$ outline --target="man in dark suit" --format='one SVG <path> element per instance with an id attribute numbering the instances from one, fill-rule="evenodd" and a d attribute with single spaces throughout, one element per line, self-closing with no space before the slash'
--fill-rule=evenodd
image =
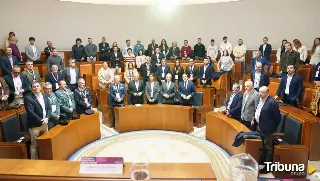
<path id="1" fill-rule="evenodd" d="M 209 65 L 209 61 L 210 60 L 206 59 L 205 58 L 204 63 L 200 68 L 199 73 L 198 77 L 199 76 L 201 81 L 200 82 L 200 87 L 211 87 L 212 82 L 211 79 L 212 79 L 214 75 L 214 71 L 213 67 Z"/>
<path id="2" fill-rule="evenodd" d="M 229 97 L 226 102 L 226 115 L 241 122 L 241 115 L 242 103 L 243 97 L 241 93 L 240 92 L 240 86 L 238 83 L 234 83 L 232 89 L 233 91 Z"/>
<path id="3" fill-rule="evenodd" d="M 293 106 L 297 106 L 297 103 L 301 97 L 303 90 L 303 82 L 302 78 L 298 75 L 295 74 L 295 69 L 294 65 L 289 65 L 287 68 L 287 70 L 288 74 L 282 77 L 281 81 L 279 86 L 275 97 L 273 98 L 277 100 L 281 93 L 282 100 L 285 103 Z"/>
<path id="4" fill-rule="evenodd" d="M 64 71 L 63 72 L 62 76 L 63 78 L 66 82 L 69 89 L 73 92 L 77 89 L 78 85 L 77 84 L 79 77 L 80 79 L 80 74 L 79 67 L 78 69 L 75 65 L 75 59 L 70 59 L 69 62 L 69 67 L 66 67 Z"/>
<path id="5" fill-rule="evenodd" d="M 264 86 L 259 89 L 259 95 L 260 99 L 257 101 L 256 105 L 256 110 L 254 118 L 251 123 L 251 126 L 255 126 L 258 132 L 262 134 L 263 141 L 262 148 L 263 152 L 261 156 L 259 157 L 261 158 L 259 162 L 262 163 L 268 162 L 272 162 L 273 150 L 272 140 L 273 138 L 273 133 L 276 132 L 278 126 L 280 122 L 281 118 L 279 107 L 278 103 L 269 96 L 269 89 Z M 267 172 L 266 166 L 261 170 L 258 172 L 263 173 Z"/>
<path id="6" fill-rule="evenodd" d="M 251 74 L 251 80 L 253 81 L 254 85 L 254 89 L 257 91 L 259 91 L 259 88 L 263 86 L 268 86 L 270 84 L 270 80 L 268 75 L 267 74 L 267 73 L 262 70 L 262 64 L 261 62 L 257 62 L 255 66 L 255 72 L 254 70 Z"/>
<path id="7" fill-rule="evenodd" d="M 52 54 L 53 49 L 56 49 L 52 46 L 52 42 L 51 41 L 47 41 L 47 46 L 44 50 L 44 52 L 46 56 L 46 61 Z"/>
<path id="8" fill-rule="evenodd" d="M 157 77 L 157 79 L 160 85 L 165 81 L 165 78 L 168 73 L 170 73 L 170 68 L 167 64 L 166 66 L 166 61 L 167 60 L 163 59 L 161 61 L 161 66 L 158 66 L 157 69 L 157 73 L 156 71 Z"/>
<path id="9" fill-rule="evenodd" d="M 11 108 L 16 108 L 21 107 L 21 106 L 23 103 L 23 96 L 27 95 L 28 92 L 29 94 L 29 89 L 26 77 L 25 76 L 20 74 L 20 67 L 16 65 L 14 67 L 13 65 L 12 73 L 9 73 L 11 74 L 5 76 L 4 79 L 6 82 L 9 88 L 8 107 Z"/>
<path id="10" fill-rule="evenodd" d="M 13 66 L 15 65 L 19 65 L 19 61 L 18 61 L 17 57 L 13 56 L 12 53 L 12 49 L 7 47 L 6 50 L 6 56 L 2 56 L 0 60 L 0 63 L 2 71 L 2 76 L 10 75 L 12 71 Z"/>
<path id="11" fill-rule="evenodd" d="M 188 76 L 189 77 L 189 81 L 192 81 L 194 84 L 195 85 L 197 84 L 197 80 L 199 76 L 199 69 L 198 67 L 194 65 L 194 60 L 192 59 L 189 60 L 189 64 L 186 68 L 185 72 Z"/>
<path id="12" fill-rule="evenodd" d="M 120 83 L 120 79 L 119 75 L 116 75 L 114 78 L 114 83 L 110 85 L 109 94 L 110 98 L 112 99 L 111 101 L 112 107 L 121 106 L 125 105 L 124 104 L 124 99 L 126 95 L 126 89 L 124 84 L 122 83 Z"/>
<path id="13" fill-rule="evenodd" d="M 160 94 L 162 97 L 162 103 L 165 104 L 174 104 L 174 100 L 176 93 L 176 85 L 175 83 L 171 81 L 172 77 L 172 76 L 170 73 L 166 75 L 166 82 L 162 83 L 160 90 Z"/>
<path id="14" fill-rule="evenodd" d="M 150 61 L 150 57 L 148 56 L 146 56 L 146 62 L 140 66 L 140 73 L 143 79 L 145 85 L 148 80 L 149 76 L 151 73 L 155 74 L 156 68 L 156 66 L 151 64 Z"/>
<path id="15" fill-rule="evenodd" d="M 52 91 L 55 92 L 58 88 L 59 90 L 59 81 L 62 80 L 63 80 L 62 74 L 59 72 L 58 71 L 58 66 L 56 65 L 52 65 L 51 68 L 51 72 L 48 73 L 45 77 L 45 82 L 50 82 L 52 85 Z"/>
<path id="16" fill-rule="evenodd" d="M 150 57 L 155 54 L 155 51 L 157 47 L 158 49 L 158 44 L 155 43 L 155 39 L 153 37 L 152 42 L 152 43 L 148 45 L 148 54 Z"/>
<path id="17" fill-rule="evenodd" d="M 161 62 L 164 58 L 165 60 L 165 58 L 164 54 L 161 53 L 159 48 L 156 48 L 156 53 L 151 56 L 151 62 L 153 65 L 160 66 L 161 64 Z"/>
<path id="18" fill-rule="evenodd" d="M 91 109 L 92 101 L 92 94 L 89 88 L 85 87 L 85 80 L 82 78 L 81 77 L 78 81 L 78 88 L 75 90 L 74 97 L 76 105 L 76 110 L 77 114 L 84 114 L 86 109 Z"/>
<path id="19" fill-rule="evenodd" d="M 143 104 L 143 95 L 145 91 L 145 83 L 141 80 L 139 80 L 139 75 L 137 74 L 134 75 L 134 80 L 131 81 L 128 86 L 128 92 L 130 96 L 130 104 Z"/>
<path id="20" fill-rule="evenodd" d="M 106 38 L 104 37 L 102 37 L 102 41 L 103 42 L 99 43 L 99 45 L 100 61 L 108 61 L 109 59 L 108 53 L 110 50 L 109 44 L 106 42 Z"/>
<path id="21" fill-rule="evenodd" d="M 271 45 L 269 44 L 268 43 L 268 39 L 269 38 L 265 37 L 263 39 L 263 43 L 264 44 L 260 45 L 259 50 L 262 54 L 262 56 L 266 58 L 269 63 L 270 61 L 270 57 L 272 49 Z"/>
<path id="22" fill-rule="evenodd" d="M 24 101 L 25 107 L 25 109 L 27 113 L 27 125 L 29 129 L 31 140 L 30 151 L 31 159 L 38 159 L 38 153 L 37 138 L 48 131 L 48 121 L 50 116 L 51 110 L 51 108 L 47 95 L 44 94 L 40 92 L 41 87 L 39 83 L 37 82 L 33 82 L 32 85 L 32 93 L 25 97 Z"/>
<path id="23" fill-rule="evenodd" d="M 192 106 L 194 99 L 193 97 L 196 92 L 196 89 L 194 85 L 191 81 L 188 80 L 188 78 L 187 74 L 183 74 L 182 79 L 183 77 L 183 82 L 182 80 L 179 84 L 178 93 L 181 97 L 181 104 L 185 106 Z"/>
<path id="24" fill-rule="evenodd" d="M 122 59 L 121 54 L 122 53 L 118 52 L 118 47 L 114 46 L 116 47 L 113 47 L 113 53 L 110 53 L 111 69 L 112 67 L 113 73 L 121 73 L 121 61 Z"/>

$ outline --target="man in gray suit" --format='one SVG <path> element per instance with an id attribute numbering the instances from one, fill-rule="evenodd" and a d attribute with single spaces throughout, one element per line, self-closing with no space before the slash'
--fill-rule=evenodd
<path id="1" fill-rule="evenodd" d="M 69 67 L 66 67 L 62 74 L 63 78 L 66 82 L 69 88 L 73 93 L 78 87 L 77 83 L 80 76 L 79 68 L 75 67 L 75 59 L 70 59 L 69 62 Z"/>
<path id="2" fill-rule="evenodd" d="M 30 37 L 29 39 L 29 43 L 31 43 L 25 47 L 25 51 L 27 56 L 27 60 L 31 60 L 35 63 L 33 64 L 40 64 L 42 63 L 40 59 L 41 51 L 40 53 L 40 48 L 36 45 L 35 44 L 35 39 L 34 37 Z"/>
<path id="3" fill-rule="evenodd" d="M 164 82 L 161 86 L 160 90 L 160 94 L 162 97 L 162 103 L 165 104 L 174 104 L 174 98 L 176 94 L 176 84 L 171 81 L 172 76 L 170 73 L 166 75 L 166 82 Z"/>
<path id="4" fill-rule="evenodd" d="M 254 118 L 256 109 L 255 102 L 259 100 L 259 93 L 254 89 L 253 82 L 250 80 L 249 80 L 245 82 L 245 90 L 246 90 L 244 94 L 243 99 L 241 113 L 241 123 L 243 124 L 250 129 L 251 125 L 251 122 L 253 119 Z"/>
<path id="5" fill-rule="evenodd" d="M 40 86 L 42 86 L 40 75 L 38 71 L 33 70 L 33 61 L 29 60 L 26 63 L 26 65 L 27 69 L 23 69 L 25 70 L 21 73 L 24 74 L 26 76 L 28 85 L 31 91 L 31 86 L 33 81 L 39 82 Z"/>

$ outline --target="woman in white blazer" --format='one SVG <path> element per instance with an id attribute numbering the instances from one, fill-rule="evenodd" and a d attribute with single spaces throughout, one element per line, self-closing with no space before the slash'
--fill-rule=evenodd
<path id="1" fill-rule="evenodd" d="M 282 41 L 282 45 L 278 48 L 276 56 L 277 58 L 277 63 L 279 63 L 280 62 L 282 53 L 284 53 L 286 51 L 285 46 L 285 45 L 288 41 L 285 39 L 283 40 Z"/>
<path id="2" fill-rule="evenodd" d="M 298 51 L 300 54 L 300 58 L 301 64 L 306 64 L 307 54 L 308 56 L 307 49 L 307 48 L 301 44 L 300 40 L 296 39 L 294 40 L 293 41 L 293 50 Z"/>

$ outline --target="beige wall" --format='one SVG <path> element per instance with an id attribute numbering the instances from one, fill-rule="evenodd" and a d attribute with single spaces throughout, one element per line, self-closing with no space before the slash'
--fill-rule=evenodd
<path id="1" fill-rule="evenodd" d="M 310 50 L 315 37 L 320 37 L 320 24 L 316 18 L 319 12 L 320 0 L 244 0 L 236 2 L 202 5 L 182 6 L 177 7 L 173 12 L 161 13 L 156 7 L 136 6 L 117 6 L 99 5 L 64 2 L 60 2 L 57 0 L 2 0 L 0 8 L 0 15 L 2 18 L 2 24 L 0 30 L 0 40 L 3 40 L 1 44 L 0 48 L 4 46 L 4 41 L 10 31 L 14 31 L 23 48 L 28 41 L 28 37 L 33 36 L 36 38 L 36 42 L 41 48 L 44 48 L 47 40 L 52 40 L 55 47 L 61 50 L 69 50 L 78 36 L 87 44 L 87 38 L 92 36 L 94 43 L 98 44 L 101 40 L 101 36 L 106 36 L 108 42 L 117 41 L 122 48 L 125 43 L 125 39 L 130 38 L 134 45 L 139 37 L 146 46 L 154 36 L 158 44 L 163 37 L 170 43 L 175 40 L 178 41 L 178 46 L 181 46 L 184 39 L 188 39 L 192 47 L 196 42 L 198 37 L 202 37 L 204 44 L 207 45 L 211 38 L 215 39 L 217 44 L 220 44 L 224 35 L 228 36 L 229 40 L 232 44 L 236 43 L 238 38 L 242 38 L 249 49 L 256 49 L 262 41 L 262 37 L 268 36 L 274 50 L 278 47 L 282 39 L 286 38 L 291 41 L 295 38 L 299 38 Z"/>

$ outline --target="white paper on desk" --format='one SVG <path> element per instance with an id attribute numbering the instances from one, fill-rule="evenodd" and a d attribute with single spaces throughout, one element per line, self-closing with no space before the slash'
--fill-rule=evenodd
<path id="1" fill-rule="evenodd" d="M 143 105 L 139 104 L 134 104 L 138 107 L 141 107 Z"/>

